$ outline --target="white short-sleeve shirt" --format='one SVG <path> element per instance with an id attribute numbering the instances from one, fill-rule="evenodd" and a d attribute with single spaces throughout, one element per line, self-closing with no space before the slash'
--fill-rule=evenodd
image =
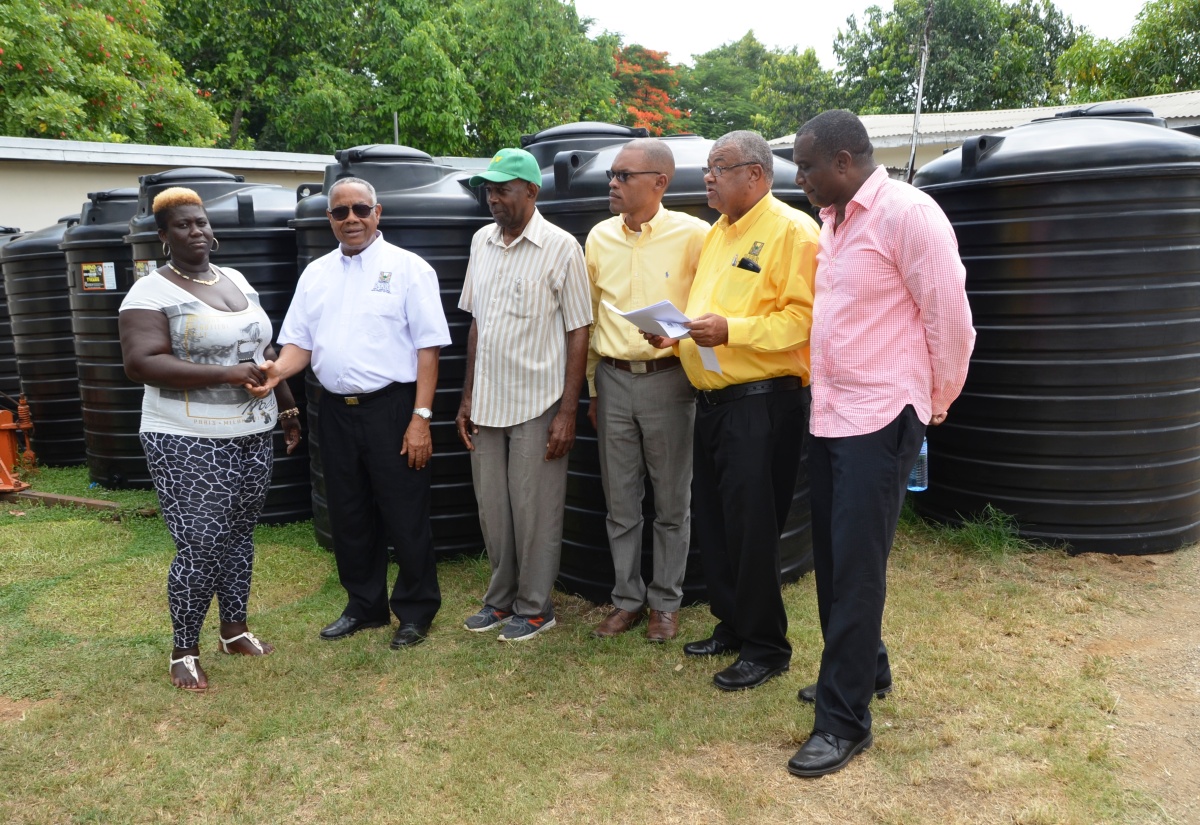
<path id="1" fill-rule="evenodd" d="M 422 258 L 390 243 L 379 236 L 357 256 L 344 256 L 339 248 L 312 262 L 300 277 L 294 297 L 282 325 L 279 344 L 292 344 L 311 352 L 311 366 L 318 380 L 326 390 L 342 395 L 371 392 L 395 382 L 412 383 L 417 379 L 417 349 L 448 346 L 451 342 L 435 272 Z"/>

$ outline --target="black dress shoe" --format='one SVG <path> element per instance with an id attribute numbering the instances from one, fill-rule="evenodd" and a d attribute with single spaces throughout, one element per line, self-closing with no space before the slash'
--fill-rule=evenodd
<path id="1" fill-rule="evenodd" d="M 817 683 L 802 687 L 798 692 L 797 697 L 799 701 L 809 703 L 815 703 L 816 699 Z M 881 700 L 892 692 L 893 687 L 890 683 L 883 686 L 876 686 L 874 693 L 875 698 Z"/>
<path id="2" fill-rule="evenodd" d="M 808 739 L 788 762 L 787 768 L 792 775 L 803 777 L 817 777 L 835 772 L 845 767 L 856 754 L 870 747 L 873 741 L 872 733 L 868 731 L 865 736 L 857 740 L 849 740 L 840 738 L 828 733 L 814 730 Z"/>
<path id="3" fill-rule="evenodd" d="M 739 648 L 721 641 L 713 637 L 707 639 L 686 644 L 683 648 L 684 653 L 689 656 L 711 656 L 737 652 Z"/>
<path id="4" fill-rule="evenodd" d="M 417 645 L 425 641 L 430 629 L 429 625 L 420 626 L 414 623 L 406 623 L 400 625 L 390 644 L 391 649 L 396 650 Z"/>
<path id="5" fill-rule="evenodd" d="M 754 688 L 774 677 L 789 670 L 788 664 L 776 667 L 762 665 L 742 659 L 738 659 L 726 669 L 714 675 L 713 681 L 717 688 L 728 691 L 734 691 Z"/>
<path id="6" fill-rule="evenodd" d="M 390 622 L 386 620 L 365 620 L 343 615 L 321 630 L 319 634 L 323 640 L 335 640 L 347 637 L 362 630 L 387 626 Z"/>

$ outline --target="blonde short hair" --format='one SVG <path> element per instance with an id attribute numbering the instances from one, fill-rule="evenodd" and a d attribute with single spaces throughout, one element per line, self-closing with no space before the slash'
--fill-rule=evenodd
<path id="1" fill-rule="evenodd" d="M 200 196 L 193 190 L 182 187 L 171 187 L 159 193 L 153 200 L 152 209 L 158 229 L 166 229 L 169 217 L 168 212 L 177 207 L 187 205 L 197 205 L 203 207 L 203 202 Z"/>

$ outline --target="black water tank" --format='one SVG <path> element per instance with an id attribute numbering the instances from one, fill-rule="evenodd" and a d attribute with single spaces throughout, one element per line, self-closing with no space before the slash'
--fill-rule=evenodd
<path id="1" fill-rule="evenodd" d="M 134 279 L 132 253 L 123 240 L 138 206 L 138 188 L 123 188 L 89 194 L 78 223 L 66 230 L 60 247 L 66 256 L 75 353 L 78 371 L 87 463 L 91 480 L 107 487 L 149 486 L 148 472 L 138 437 L 143 386 L 128 379 L 123 368 L 117 322 L 118 308 Z"/>
<path id="2" fill-rule="evenodd" d="M 471 478 L 469 455 L 458 439 L 454 425 L 465 371 L 465 349 L 471 318 L 456 307 L 464 281 L 472 235 L 491 220 L 489 213 L 466 183 L 472 172 L 436 163 L 430 155 L 407 147 L 391 145 L 372 145 L 337 151 L 337 162 L 327 167 L 324 192 L 340 177 L 358 177 L 371 182 L 383 207 L 380 228 L 385 239 L 420 256 L 437 271 L 443 305 L 453 343 L 441 351 L 438 385 L 433 406 L 432 527 L 435 549 L 442 557 L 483 551 Z M 328 201 L 323 193 L 303 199 L 296 207 L 296 231 L 300 270 L 337 246 L 325 213 Z M 312 456 L 314 524 L 319 544 L 332 547 L 319 454 L 314 445 Z M 310 417 L 315 414 L 315 401 L 310 397 Z M 319 386 L 309 372 L 308 386 Z"/>
<path id="3" fill-rule="evenodd" d="M 940 203 L 957 231 L 978 338 L 964 391 L 943 426 L 930 429 L 930 489 L 915 498 L 919 512 L 951 523 L 991 505 L 1015 517 L 1024 536 L 1085 551 L 1132 553 L 1168 551 L 1200 539 L 1200 139 L 1146 124 L 1146 110 L 1117 117 L 1075 116 L 1029 124 L 999 135 L 979 136 L 922 168 L 914 181 Z"/>
<path id="4" fill-rule="evenodd" d="M 307 415 L 310 465 L 311 500 L 314 533 L 318 545 L 327 550 L 333 550 L 332 530 L 328 509 L 328 499 L 320 451 L 320 441 L 318 433 L 319 404 L 323 388 L 311 370 L 305 370 L 304 379 L 307 401 Z"/>
<path id="5" fill-rule="evenodd" d="M 132 245 L 135 269 L 142 273 L 153 271 L 165 260 L 151 209 L 155 195 L 175 185 L 192 189 L 202 197 L 218 246 L 211 256 L 212 263 L 239 270 L 258 293 L 260 302 L 277 335 L 297 281 L 295 233 L 289 224 L 295 213 L 295 191 L 278 185 L 246 183 L 242 177 L 211 169 L 187 168 L 141 177 L 138 213 L 131 222 L 126 242 Z M 305 520 L 311 516 L 311 490 L 308 470 L 307 437 L 292 455 L 288 456 L 280 428 L 273 432 L 274 466 L 271 484 L 260 523 L 284 523 Z M 300 381 L 289 382 L 299 406 L 304 409 L 304 390 Z"/>
<path id="6" fill-rule="evenodd" d="M 575 447 L 571 450 L 567 503 L 559 581 L 565 589 L 596 602 L 609 602 L 615 577 L 605 527 L 607 510 L 600 477 L 597 436 L 586 416 L 586 405 L 581 403 L 577 417 Z M 574 234 L 582 245 L 592 227 L 611 216 L 608 206 L 608 181 L 606 173 L 624 144 L 635 135 L 610 136 L 606 144 L 598 143 L 596 137 L 579 129 L 585 135 L 576 146 L 555 129 L 540 133 L 524 148 L 537 153 L 541 135 L 550 135 L 552 152 L 542 151 L 544 179 L 537 207 L 548 220 Z M 667 208 L 695 215 L 712 224 L 721 214 L 708 206 L 702 170 L 714 141 L 694 136 L 664 138 L 675 156 L 676 174 L 662 202 Z M 807 477 L 802 461 L 791 508 L 780 546 L 781 567 L 784 581 L 793 581 L 812 568 L 811 524 Z M 775 157 L 773 194 L 786 203 L 809 212 L 808 200 L 795 183 L 795 166 L 789 161 Z M 684 600 L 691 602 L 707 600 L 707 589 L 699 552 L 691 549 L 684 586 Z M 648 580 L 652 576 L 653 546 L 653 494 L 647 478 L 643 510 L 643 576 Z"/>
<path id="7" fill-rule="evenodd" d="M 551 166 L 560 152 L 565 151 L 575 152 L 601 149 L 607 146 L 622 144 L 636 138 L 649 137 L 648 129 L 600 122 L 577 122 L 552 127 L 521 138 L 521 147 L 532 154 L 543 169 Z"/>
<path id="8" fill-rule="evenodd" d="M 2 276 L 0 276 L 0 392 L 16 400 L 20 390 L 15 350 L 12 335 L 11 321 L 9 317 Z M 0 248 L 21 234 L 19 228 L 0 226 Z M 4 396 L 0 394 L 0 406 L 13 407 L 4 401 Z"/>
<path id="9" fill-rule="evenodd" d="M 63 218 L 57 223 L 14 240 L 0 248 L 0 261 L 4 274 L 6 296 L 21 387 L 28 399 L 34 426 L 33 446 L 39 461 L 47 466 L 67 466 L 81 464 L 86 460 L 78 376 L 76 368 L 65 255 L 58 247 L 69 224 L 79 221 L 76 215 Z"/>

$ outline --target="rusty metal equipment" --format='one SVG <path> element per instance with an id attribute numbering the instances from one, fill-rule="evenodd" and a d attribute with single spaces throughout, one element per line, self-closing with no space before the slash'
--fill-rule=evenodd
<path id="1" fill-rule="evenodd" d="M 18 466 L 28 468 L 34 466 L 35 456 L 32 447 L 32 438 L 33 426 L 27 401 L 23 393 L 16 402 L 16 415 L 10 410 L 0 408 L 0 493 L 17 492 L 29 488 L 29 484 L 18 479 L 16 473 Z M 19 450 L 18 432 L 23 433 L 25 447 L 23 451 Z M 11 402 L 11 397 L 0 393 Z"/>

